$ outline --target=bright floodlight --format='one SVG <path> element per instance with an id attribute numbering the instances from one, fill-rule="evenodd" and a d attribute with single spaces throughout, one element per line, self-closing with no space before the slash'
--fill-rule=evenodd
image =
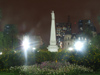
<path id="1" fill-rule="evenodd" d="M 79 51 L 82 50 L 83 46 L 83 43 L 81 41 L 77 41 L 75 44 L 75 49 Z"/>
<path id="2" fill-rule="evenodd" d="M 29 48 L 29 37 L 28 36 L 24 36 L 23 39 L 23 41 L 22 45 L 25 51 L 26 50 Z"/>

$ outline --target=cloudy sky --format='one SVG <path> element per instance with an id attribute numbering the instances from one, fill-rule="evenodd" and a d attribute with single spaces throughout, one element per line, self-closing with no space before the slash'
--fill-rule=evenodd
<path id="1" fill-rule="evenodd" d="M 76 23 L 80 20 L 86 19 L 90 19 L 96 27 L 98 32 L 100 32 L 100 27 L 99 23 L 98 18 L 100 15 L 100 0 L 0 0 L 0 7 L 2 11 L 1 27 L 2 29 L 5 24 L 13 24 L 17 25 L 18 29 L 19 29 L 19 33 L 27 33 L 27 32 L 33 35 L 40 35 L 42 37 L 43 41 L 43 42 L 48 43 L 49 39 L 50 32 L 51 18 L 51 14 L 50 14 L 53 9 L 55 13 L 56 23 L 63 22 L 67 22 L 67 18 L 69 14 L 70 16 L 70 20 L 72 24 L 72 32 L 77 32 L 77 25 L 73 24 L 76 22 Z"/>

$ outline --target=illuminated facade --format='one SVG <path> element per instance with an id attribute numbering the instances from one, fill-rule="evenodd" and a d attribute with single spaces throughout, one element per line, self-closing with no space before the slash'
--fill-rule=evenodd
<path id="1" fill-rule="evenodd" d="M 70 17 L 68 15 L 68 22 L 66 23 L 56 23 L 56 32 L 57 44 L 60 48 L 64 48 L 63 47 L 64 36 L 67 34 L 70 34 L 71 32 L 71 28 Z"/>

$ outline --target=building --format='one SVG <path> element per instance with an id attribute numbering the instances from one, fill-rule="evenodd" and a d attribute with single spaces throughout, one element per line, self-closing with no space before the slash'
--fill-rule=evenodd
<path id="1" fill-rule="evenodd" d="M 68 22 L 66 23 L 57 23 L 56 26 L 57 32 L 56 30 L 57 36 L 56 34 L 57 38 L 57 44 L 58 44 L 60 48 L 64 49 L 68 49 L 74 46 L 75 42 L 78 41 L 83 41 L 89 43 L 91 42 L 90 38 L 87 36 L 85 36 L 84 32 L 86 31 L 87 34 L 89 34 L 89 36 L 94 37 L 97 35 L 96 29 L 92 22 L 89 20 L 79 20 L 78 24 L 77 22 L 78 28 L 78 32 L 76 33 L 72 33 L 71 28 L 71 24 L 68 16 Z"/>
<path id="2" fill-rule="evenodd" d="M 85 30 L 91 31 L 92 33 L 92 35 L 93 37 L 97 35 L 95 26 L 93 24 L 90 20 L 79 20 L 78 25 L 78 31 L 79 29 L 78 33 L 81 33 Z"/>
<path id="3" fill-rule="evenodd" d="M 70 17 L 68 15 L 68 22 L 66 23 L 56 23 L 56 32 L 57 44 L 60 48 L 63 48 L 63 44 L 64 38 L 65 35 L 71 33 L 71 28 Z"/>

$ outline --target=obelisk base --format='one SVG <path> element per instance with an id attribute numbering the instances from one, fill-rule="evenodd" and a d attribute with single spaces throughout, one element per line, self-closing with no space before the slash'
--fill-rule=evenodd
<path id="1" fill-rule="evenodd" d="M 53 52 L 58 52 L 58 46 L 56 45 L 50 45 L 47 47 L 48 51 Z"/>

